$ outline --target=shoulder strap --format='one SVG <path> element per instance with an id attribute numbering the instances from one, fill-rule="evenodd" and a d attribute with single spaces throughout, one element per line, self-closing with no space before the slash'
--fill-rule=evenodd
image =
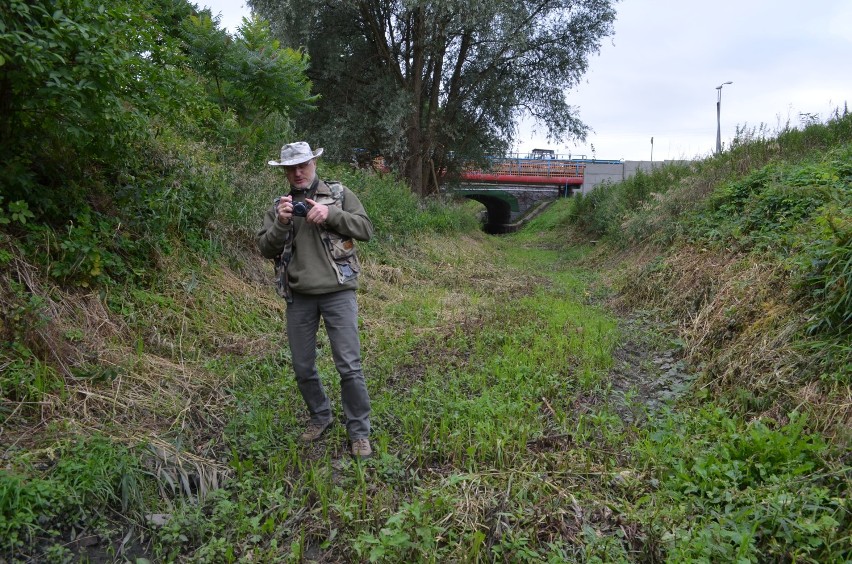
<path id="1" fill-rule="evenodd" d="M 343 184 L 338 181 L 334 180 L 326 181 L 322 180 L 321 181 L 328 189 L 330 193 L 333 200 L 342 207 L 344 202 L 344 188 Z"/>

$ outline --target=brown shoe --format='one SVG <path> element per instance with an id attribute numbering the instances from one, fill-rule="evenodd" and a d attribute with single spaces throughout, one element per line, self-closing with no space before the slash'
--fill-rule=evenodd
<path id="1" fill-rule="evenodd" d="M 366 458 L 371 456 L 372 452 L 371 446 L 369 440 L 366 438 L 362 438 L 360 439 L 356 439 L 351 442 L 351 453 L 353 457 L 360 458 Z"/>
<path id="2" fill-rule="evenodd" d="M 330 419 L 326 422 L 319 423 L 309 422 L 304 432 L 300 436 L 300 440 L 307 442 L 317 441 L 331 425 L 333 420 Z"/>

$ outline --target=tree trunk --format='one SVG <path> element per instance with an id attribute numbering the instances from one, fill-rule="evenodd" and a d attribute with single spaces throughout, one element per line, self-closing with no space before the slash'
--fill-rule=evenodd
<path id="1" fill-rule="evenodd" d="M 427 145 L 423 153 L 424 195 L 432 195 L 439 192 L 439 180 L 435 171 L 434 162 L 434 153 L 436 149 L 440 149 L 441 145 L 437 141 L 436 122 L 439 114 L 440 102 L 441 80 L 443 73 L 446 48 L 445 28 L 442 21 L 434 32 L 437 39 L 435 43 L 439 47 L 432 60 L 433 69 L 428 83 L 429 103 L 425 121 Z"/>
<path id="2" fill-rule="evenodd" d="M 424 154 L 423 147 L 423 72 L 425 61 L 424 43 L 425 39 L 425 15 L 422 6 L 416 9 L 414 13 L 413 32 L 413 55 L 409 81 L 412 106 L 408 132 L 408 147 L 409 153 L 408 178 L 412 191 L 421 196 L 425 195 L 423 158 Z"/>
<path id="3" fill-rule="evenodd" d="M 425 190 L 423 174 L 423 162 L 421 133 L 419 125 L 419 112 L 415 112 L 412 116 L 408 134 L 408 148 L 410 152 L 407 169 L 407 178 L 412 191 L 421 196 L 425 195 Z"/>

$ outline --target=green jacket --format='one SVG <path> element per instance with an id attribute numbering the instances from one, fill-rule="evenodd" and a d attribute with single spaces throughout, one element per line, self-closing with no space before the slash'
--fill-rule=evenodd
<path id="1" fill-rule="evenodd" d="M 360 201 L 352 191 L 338 183 L 321 181 L 317 176 L 307 191 L 291 191 L 294 202 L 304 201 L 308 193 L 316 191 L 312 199 L 329 207 L 327 222 L 322 226 L 307 223 L 303 217 L 293 217 L 289 225 L 278 221 L 275 203 L 265 213 L 262 228 L 257 232 L 256 239 L 259 250 L 264 257 L 274 259 L 287 250 L 291 256 L 285 263 L 287 286 L 296 292 L 308 294 L 323 294 L 348 289 L 357 289 L 360 269 L 353 240 L 367 241 L 372 237 L 373 227 Z"/>

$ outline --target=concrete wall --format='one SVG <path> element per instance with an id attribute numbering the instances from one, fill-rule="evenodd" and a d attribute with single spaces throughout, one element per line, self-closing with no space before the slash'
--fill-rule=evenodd
<path id="1" fill-rule="evenodd" d="M 520 217 L 525 215 L 530 209 L 540 202 L 555 200 L 559 195 L 559 189 L 555 187 L 540 187 L 522 186 L 520 187 L 506 186 L 502 188 L 513 195 L 517 198 L 519 210 L 511 214 L 511 221 L 515 221 Z"/>
<path id="2" fill-rule="evenodd" d="M 575 192 L 584 194 L 592 190 L 598 185 L 604 182 L 617 183 L 633 176 L 640 169 L 644 172 L 650 172 L 654 168 L 662 166 L 665 164 L 684 161 L 677 161 L 667 160 L 665 161 L 622 161 L 621 163 L 603 162 L 599 163 L 593 162 L 588 162 L 585 168 L 583 185 L 578 189 Z"/>

